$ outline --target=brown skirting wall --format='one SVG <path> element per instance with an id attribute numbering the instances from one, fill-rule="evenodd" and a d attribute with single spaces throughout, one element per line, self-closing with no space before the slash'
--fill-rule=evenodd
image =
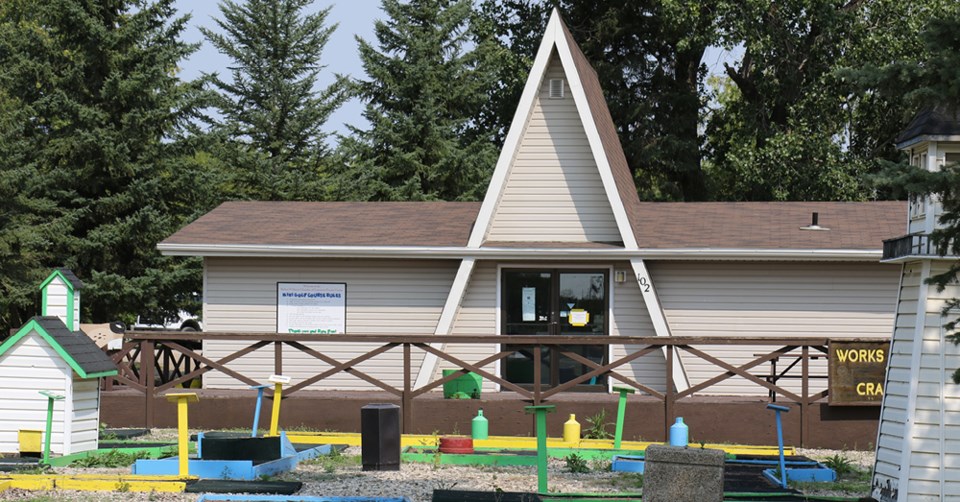
<path id="1" fill-rule="evenodd" d="M 675 410 L 688 426 L 691 443 L 776 444 L 776 431 L 773 412 L 766 409 L 767 400 L 739 397 L 697 397 L 678 401 Z M 438 393 L 417 398 L 413 403 L 411 432 L 428 434 L 432 432 L 469 434 L 471 421 L 480 407 L 489 421 L 490 435 L 533 435 L 533 417 L 524 414 L 523 407 L 528 404 L 511 393 L 488 393 L 478 400 L 447 400 Z M 880 407 L 833 407 L 824 403 L 811 405 L 809 412 L 808 437 L 802 438 L 798 405 L 781 402 L 792 410 L 783 414 L 785 444 L 818 448 L 853 449 L 872 449 L 876 439 Z M 359 432 L 361 406 L 372 403 L 400 403 L 398 398 L 383 392 L 302 391 L 283 399 L 280 428 Z M 248 428 L 252 425 L 255 391 L 198 390 L 200 402 L 189 407 L 190 429 Z M 585 431 L 589 426 L 587 419 L 605 408 L 611 434 L 617 411 L 617 395 L 566 393 L 546 403 L 557 405 L 557 412 L 548 416 L 549 436 L 561 436 L 563 423 L 574 413 Z M 662 401 L 629 395 L 624 430 L 624 440 L 664 441 L 665 420 Z M 143 394 L 128 389 L 102 392 L 101 421 L 112 427 L 142 427 L 145 423 Z M 156 427 L 176 427 L 176 407 L 159 396 L 154 403 L 154 421 Z M 261 413 L 260 428 L 269 428 L 271 400 L 265 397 Z"/>

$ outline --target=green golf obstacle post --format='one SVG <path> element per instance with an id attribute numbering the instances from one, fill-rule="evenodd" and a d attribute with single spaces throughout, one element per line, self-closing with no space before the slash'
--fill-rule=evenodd
<path id="1" fill-rule="evenodd" d="M 627 398 L 627 394 L 632 394 L 636 391 L 632 388 L 626 387 L 614 386 L 613 390 L 619 392 L 619 399 L 614 441 L 614 449 L 620 449 L 621 447 L 623 426 L 624 422 Z"/>
<path id="2" fill-rule="evenodd" d="M 64 399 L 66 397 L 50 391 L 39 391 L 40 394 L 48 398 L 48 402 L 46 420 L 45 437 L 44 441 L 43 458 L 42 463 L 45 465 L 49 465 L 49 458 L 51 446 L 52 423 L 54 404 L 55 401 Z"/>
<path id="3" fill-rule="evenodd" d="M 537 448 L 537 463 L 538 493 L 543 494 L 547 494 L 547 436 L 546 417 L 547 413 L 556 411 L 556 405 L 541 405 L 537 406 L 526 406 L 524 409 L 526 414 L 535 414 L 536 420 Z"/>

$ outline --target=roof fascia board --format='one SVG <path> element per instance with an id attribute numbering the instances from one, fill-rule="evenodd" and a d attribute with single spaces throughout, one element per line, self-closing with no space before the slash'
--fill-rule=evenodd
<path id="1" fill-rule="evenodd" d="M 895 145 L 896 148 L 900 150 L 926 142 L 949 142 L 960 141 L 960 135 L 920 135 Z"/>
<path id="2" fill-rule="evenodd" d="M 451 331 L 458 312 L 460 308 L 476 262 L 475 258 L 465 258 L 461 262 L 445 303 L 434 334 L 439 335 L 448 335 Z M 414 383 L 414 389 L 425 386 L 436 370 L 439 356 L 431 352 L 427 352 L 424 357 Z M 435 349 L 444 350 L 445 344 L 431 343 L 430 346 Z"/>
<path id="3" fill-rule="evenodd" d="M 494 212 L 502 195 L 515 156 L 528 121 L 533 111 L 534 102 L 545 74 L 550 55 L 556 43 L 560 17 L 554 9 L 526 82 L 493 174 L 467 245 L 470 248 L 479 248 L 493 219 Z"/>
<path id="4" fill-rule="evenodd" d="M 616 185 L 601 138 L 588 101 L 567 40 L 562 32 L 562 28 L 556 8 L 551 17 L 551 23 L 556 18 L 554 37 L 558 52 L 564 71 L 568 78 L 568 83 L 574 99 L 580 119 L 588 139 L 593 157 L 600 175 L 608 201 L 613 211 L 621 237 L 622 241 L 627 249 L 637 249 L 638 246 L 623 203 Z"/>
<path id="5" fill-rule="evenodd" d="M 34 318 L 26 324 L 15 334 L 7 339 L 0 347 L 0 357 L 13 346 L 31 332 L 35 332 L 42 337 L 81 378 L 86 379 L 90 377 L 67 351 L 59 344 L 55 338 L 48 334 L 44 328 Z"/>
<path id="6" fill-rule="evenodd" d="M 655 259 L 716 259 L 779 260 L 783 259 L 806 260 L 879 261 L 883 252 L 878 249 L 839 250 L 835 249 L 750 249 L 726 248 L 620 249 L 574 248 L 543 248 L 537 247 L 523 248 L 485 247 L 481 248 L 461 247 L 407 247 L 252 245 L 191 245 L 160 244 L 159 248 L 162 254 L 169 256 L 252 257 L 393 258 L 435 258 L 440 259 L 489 258 L 594 259 L 630 259 L 634 258 Z"/>
<path id="7" fill-rule="evenodd" d="M 631 259 L 631 264 L 634 274 L 634 278 L 639 288 L 653 326 L 656 336 L 670 338 L 672 334 L 657 293 L 653 278 L 647 269 L 643 259 Z M 674 350 L 674 364 L 672 368 L 672 380 L 678 392 L 686 391 L 690 385 L 681 355 L 680 350 Z M 663 347 L 661 351 L 666 362 L 668 348 Z"/>

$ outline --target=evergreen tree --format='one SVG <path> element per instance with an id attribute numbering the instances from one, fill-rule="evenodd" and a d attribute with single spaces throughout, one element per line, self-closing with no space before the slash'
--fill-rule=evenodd
<path id="1" fill-rule="evenodd" d="M 188 305 L 190 294 L 200 289 L 200 261 L 161 257 L 154 246 L 210 204 L 202 186 L 211 182 L 200 169 L 195 144 L 185 140 L 187 126 L 203 95 L 199 85 L 181 83 L 176 76 L 177 64 L 196 48 L 178 41 L 187 19 L 174 17 L 173 0 L 142 1 L 136 0 L 14 0 L 0 4 L 0 119 L 0 196 L 2 203 L 0 242 L 3 276 L 0 292 L 4 328 L 16 327 L 38 312 L 38 282 L 57 266 L 69 266 L 85 283 L 82 319 L 91 321 L 130 320 L 136 314 L 171 314 Z"/>
<path id="2" fill-rule="evenodd" d="M 345 97 L 344 82 L 340 79 L 323 90 L 316 91 L 322 53 L 337 25 L 325 26 L 330 7 L 311 14 L 304 13 L 314 0 L 244 0 L 240 3 L 226 0 L 219 5 L 224 20 L 215 20 L 220 32 L 201 27 L 202 32 L 218 51 L 230 58 L 231 79 L 225 80 L 216 75 L 209 77 L 220 94 L 215 104 L 222 117 L 218 124 L 227 141 L 221 153 L 233 171 L 232 195 L 260 199 L 315 199 L 323 196 L 323 172 L 328 153 L 322 128 L 332 112 L 341 105 Z"/>
<path id="3" fill-rule="evenodd" d="M 481 63 L 492 59 L 489 52 L 496 49 L 488 41 L 475 39 L 470 0 L 415 0 L 402 4 L 397 0 L 384 0 L 383 6 L 389 20 L 376 22 L 377 47 L 359 38 L 361 61 L 370 80 L 356 80 L 353 85 L 357 94 L 366 104 L 364 116 L 372 125 L 367 131 L 351 128 L 353 137 L 342 140 L 346 170 L 341 176 L 342 194 L 350 197 L 379 200 L 475 200 L 483 194 L 497 158 L 497 150 L 491 134 L 476 126 L 488 89 L 495 84 L 495 74 L 485 69 Z M 354 184 L 356 179 L 370 180 L 360 186 Z"/>
<path id="4" fill-rule="evenodd" d="M 960 120 L 960 10 L 938 19 L 932 19 L 921 33 L 925 56 L 921 61 L 902 61 L 880 66 L 870 65 L 845 71 L 842 76 L 861 86 L 862 92 L 875 93 L 906 102 L 914 111 L 934 107 L 942 109 L 956 120 Z M 935 172 L 911 166 L 907 162 L 895 163 L 886 162 L 886 168 L 876 180 L 903 193 L 935 195 L 942 208 L 938 228 L 930 237 L 941 256 L 960 257 L 960 163 L 950 164 Z M 956 313 L 960 306 L 960 297 L 945 302 L 943 313 L 951 315 L 953 320 L 944 326 L 951 334 L 947 337 L 960 345 L 960 333 Z M 960 260 L 955 260 L 945 272 L 931 277 L 930 281 L 942 288 L 960 283 Z M 954 383 L 960 383 L 960 368 L 953 375 Z"/>

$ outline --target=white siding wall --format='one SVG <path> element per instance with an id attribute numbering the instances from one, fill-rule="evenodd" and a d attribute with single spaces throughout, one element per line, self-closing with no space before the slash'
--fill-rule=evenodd
<path id="1" fill-rule="evenodd" d="M 538 97 L 534 101 L 532 114 L 527 123 L 487 236 L 490 241 L 600 241 L 611 242 L 622 241 L 588 141 L 559 59 L 555 53 L 551 57 Z M 550 79 L 564 79 L 566 92 L 563 99 L 550 99 L 548 92 Z"/>
<path id="2" fill-rule="evenodd" d="M 69 394 L 72 370 L 56 351 L 37 334 L 28 334 L 0 357 L 0 394 L 3 400 L 3 411 L 0 415 L 0 452 L 11 453 L 19 451 L 18 430 L 45 430 L 47 398 L 39 394 L 42 389 L 65 395 Z M 64 454 L 65 400 L 55 401 L 54 406 L 51 451 L 56 454 Z"/>
<path id="3" fill-rule="evenodd" d="M 871 263 L 699 262 L 647 262 L 673 334 L 680 336 L 784 336 L 849 337 L 888 336 L 893 322 L 899 272 L 899 267 Z M 771 351 L 771 347 L 751 346 L 719 346 L 704 351 L 738 367 L 758 354 Z M 704 394 L 766 395 L 767 390 L 742 378 L 732 378 L 707 390 Z M 681 358 L 693 386 L 725 371 L 692 355 L 686 354 Z M 811 362 L 811 374 L 826 375 L 825 358 Z M 811 392 L 817 392 L 827 387 L 824 380 L 811 380 Z M 785 387 L 799 390 L 799 378 L 791 382 L 778 382 Z M 761 375 L 769 372 L 768 364 L 754 368 L 754 374 Z M 783 368 L 785 361 L 781 360 L 778 370 Z M 799 363 L 795 374 L 799 376 Z"/>
<path id="4" fill-rule="evenodd" d="M 429 261 L 302 259 L 253 259 L 207 258 L 204 321 L 206 331 L 251 332 L 276 332 L 276 282 L 342 282 L 347 284 L 346 327 L 348 333 L 365 334 L 433 334 L 459 263 L 452 261 Z M 356 366 L 360 370 L 393 386 L 402 386 L 402 348 L 398 347 Z M 265 347 L 229 363 L 228 367 L 258 381 L 264 381 L 273 371 L 274 353 L 272 347 Z M 329 365 L 289 347 L 284 347 L 283 374 L 293 378 L 293 384 L 328 369 Z M 333 342 L 307 344 L 343 363 L 378 346 L 373 344 L 336 343 L 336 335 L 317 335 Z M 375 388 L 371 384 L 349 375 L 341 373 L 310 388 L 364 390 Z M 246 346 L 242 343 L 206 339 L 203 348 L 205 356 L 217 360 Z M 245 384 L 219 372 L 211 372 L 202 377 L 206 388 L 247 388 Z M 414 350 L 414 368 L 419 367 L 423 352 Z"/>
<path id="5" fill-rule="evenodd" d="M 67 319 L 67 287 L 58 276 L 50 281 L 45 289 L 47 310 L 41 314 L 47 316 L 58 316 L 66 325 Z"/>
<path id="6" fill-rule="evenodd" d="M 74 453 L 96 449 L 98 444 L 99 422 L 99 379 L 80 379 L 74 372 L 71 432 L 70 453 Z"/>
<path id="7" fill-rule="evenodd" d="M 496 318 L 498 310 L 496 300 L 498 276 L 496 262 L 482 261 L 476 264 L 470 279 L 451 331 L 452 335 L 483 337 L 497 334 L 497 325 Z M 495 345 L 451 344 L 444 349 L 451 355 L 467 362 L 475 362 L 494 353 Z M 441 370 L 454 368 L 456 366 L 440 359 L 434 378 L 438 378 L 442 374 Z M 491 392 L 496 387 L 488 379 L 484 379 L 483 392 Z M 496 364 L 488 364 L 484 369 L 496 375 Z"/>
<path id="8" fill-rule="evenodd" d="M 471 336 L 488 336 L 497 332 L 497 293 L 499 280 L 497 263 L 486 261 L 477 264 L 472 276 L 452 330 L 452 335 Z M 613 313 L 611 327 L 611 336 L 655 336 L 651 322 L 644 305 L 636 282 L 629 281 L 623 284 L 613 284 Z M 617 371 L 628 377 L 659 390 L 663 390 L 665 365 L 662 353 L 658 351 L 635 360 Z M 468 362 L 474 362 L 494 353 L 494 345 L 484 346 L 465 344 L 448 344 L 445 349 L 454 356 Z M 635 350 L 634 346 L 612 345 L 612 361 L 623 357 L 630 351 Z M 440 377 L 441 369 L 455 368 L 453 364 L 441 360 L 434 378 Z M 495 388 L 492 383 L 484 380 L 484 391 L 491 391 Z M 583 267 L 608 268 L 608 264 L 600 265 L 590 264 Z M 629 270 L 629 263 L 620 263 L 616 267 Z M 490 364 L 484 368 L 495 373 L 495 364 Z"/>
<path id="9" fill-rule="evenodd" d="M 898 488 L 899 500 L 918 501 L 960 499 L 960 387 L 952 383 L 950 376 L 960 365 L 960 348 L 944 339 L 943 325 L 947 320 L 941 314 L 945 300 L 960 296 L 960 287 L 952 286 L 939 293 L 936 287 L 923 284 L 928 275 L 924 274 L 922 262 L 905 264 L 884 402 L 880 426 L 874 486 L 893 486 Z M 916 344 L 917 312 L 921 303 L 923 332 L 920 347 Z M 934 263 L 930 272 L 934 275 L 946 270 L 946 265 Z M 903 474 L 908 476 L 907 487 L 901 482 Z"/>

